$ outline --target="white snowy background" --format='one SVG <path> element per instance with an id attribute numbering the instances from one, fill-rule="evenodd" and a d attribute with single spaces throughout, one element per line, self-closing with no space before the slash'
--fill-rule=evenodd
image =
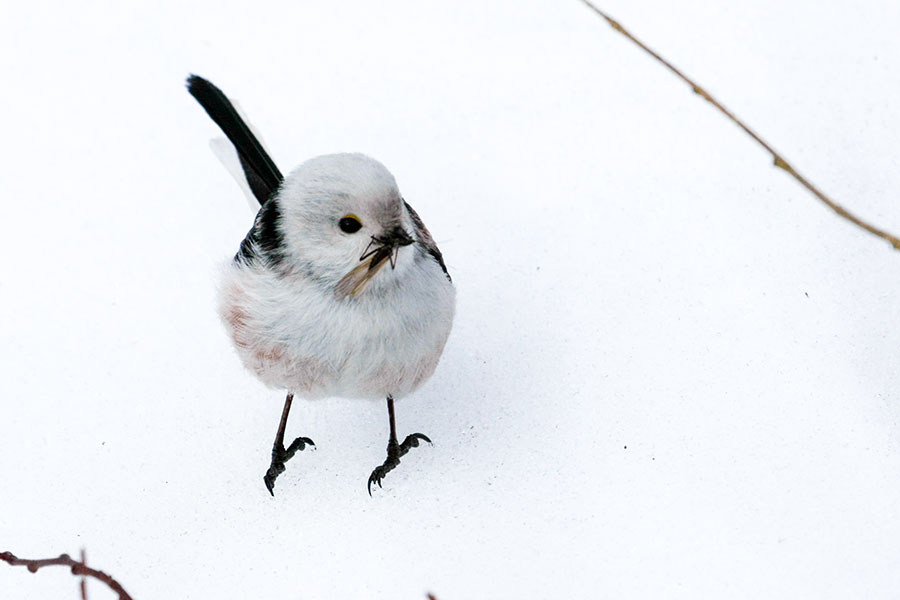
<path id="1" fill-rule="evenodd" d="M 223 3 L 7 2 L 0 25 L 0 203 L 3 253 L 0 280 L 0 549 L 35 559 L 86 548 L 89 564 L 113 574 L 137 600 L 182 598 L 401 599 L 555 598 L 896 598 L 900 587 L 900 253 L 834 216 L 770 162 L 769 157 L 697 96 L 575 0 Z M 219 131 L 182 86 L 188 72 L 203 74 L 240 102 L 284 172 L 316 153 L 363 151 L 386 163 L 441 245 L 458 290 L 458 319 L 440 366 L 426 387 L 397 406 L 400 433 L 427 432 L 436 444 L 413 451 L 370 499 L 365 479 L 384 458 L 388 424 L 384 404 L 339 400 L 295 404 L 287 435 L 312 437 L 319 448 L 293 458 L 271 499 L 261 482 L 284 398 L 243 371 L 215 315 L 216 276 L 252 222 L 244 197 L 207 146 Z M 697 0 L 607 0 L 601 5 L 744 117 L 815 182 L 849 208 L 895 233 L 900 231 L 900 35 L 900 5 L 895 0 L 714 3 Z M 77 599 L 77 580 L 60 567 L 30 573 L 0 563 L 0 597 L 7 599 Z M 114 597 L 103 585 L 89 584 L 90 600 Z"/>

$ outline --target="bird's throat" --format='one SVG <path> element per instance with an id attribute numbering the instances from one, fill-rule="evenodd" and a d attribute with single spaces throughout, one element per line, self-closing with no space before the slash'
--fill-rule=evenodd
<path id="1" fill-rule="evenodd" d="M 342 278 L 335 287 L 334 295 L 336 299 L 341 300 L 345 298 L 358 296 L 379 271 L 386 265 L 390 263 L 394 250 L 389 247 L 383 247 L 362 261 Z"/>

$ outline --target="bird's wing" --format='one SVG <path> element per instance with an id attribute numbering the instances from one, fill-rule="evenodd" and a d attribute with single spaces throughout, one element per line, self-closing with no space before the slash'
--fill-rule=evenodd
<path id="1" fill-rule="evenodd" d="M 187 80 L 188 91 L 198 101 L 235 147 L 247 184 L 260 205 L 264 204 L 277 190 L 283 179 L 282 175 L 259 141 L 238 111 L 221 90 L 207 80 L 196 75 L 190 75 Z"/>
<path id="2" fill-rule="evenodd" d="M 423 221 L 409 203 L 404 200 L 404 204 L 409 213 L 413 223 L 416 235 L 420 243 L 435 260 L 440 266 L 448 279 L 452 282 L 452 279 L 443 260 L 442 254 Z"/>

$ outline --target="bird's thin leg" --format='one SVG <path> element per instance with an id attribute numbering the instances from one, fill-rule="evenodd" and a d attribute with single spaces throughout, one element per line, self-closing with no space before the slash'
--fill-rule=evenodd
<path id="1" fill-rule="evenodd" d="M 272 459 L 269 468 L 264 477 L 264 482 L 270 494 L 274 496 L 274 485 L 277 478 L 285 469 L 285 464 L 296 452 L 304 449 L 307 445 L 311 446 L 315 446 L 314 442 L 310 439 L 305 437 L 299 437 L 294 440 L 286 450 L 284 446 L 284 435 L 289 414 L 293 398 L 293 394 L 289 392 L 287 395 L 272 451 Z"/>
<path id="2" fill-rule="evenodd" d="M 389 439 L 387 449 L 387 457 L 383 464 L 376 468 L 369 477 L 368 484 L 368 490 L 371 497 L 373 483 L 377 483 L 378 487 L 382 487 L 381 481 L 386 475 L 390 471 L 400 464 L 400 457 L 404 456 L 411 448 L 418 447 L 420 439 L 431 444 L 431 440 L 425 435 L 420 433 L 415 433 L 408 435 L 402 443 L 398 443 L 395 420 L 394 401 L 392 397 L 388 396 L 387 401 L 390 429 Z"/>
<path id="3" fill-rule="evenodd" d="M 389 418 L 389 444 L 397 445 L 397 440 L 395 419 L 395 415 L 394 402 L 392 396 L 387 396 L 387 402 Z"/>

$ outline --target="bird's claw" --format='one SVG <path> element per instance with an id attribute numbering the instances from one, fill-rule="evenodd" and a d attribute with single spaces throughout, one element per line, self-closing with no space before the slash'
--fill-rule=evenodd
<path id="1" fill-rule="evenodd" d="M 294 440 L 284 452 L 284 461 L 286 461 L 293 457 L 296 452 L 304 450 L 307 445 L 315 448 L 315 443 L 309 438 L 303 437 L 299 437 Z"/>
<path id="2" fill-rule="evenodd" d="M 411 449 L 419 446 L 420 440 L 432 444 L 432 441 L 426 435 L 419 433 L 414 433 L 407 436 L 400 445 L 395 439 L 389 440 L 387 448 L 387 457 L 383 464 L 375 468 L 368 479 L 368 490 L 370 497 L 372 494 L 372 484 L 375 483 L 381 488 L 383 478 L 391 471 L 400 464 L 400 457 L 404 456 Z"/>
<path id="3" fill-rule="evenodd" d="M 390 458 L 384 464 L 374 469 L 368 480 L 368 492 L 371 498 L 372 492 L 372 484 L 376 483 L 380 489 L 382 486 L 382 480 L 386 475 L 390 471 L 399 463 L 399 460 L 393 462 L 393 464 L 390 464 Z"/>
<path id="4" fill-rule="evenodd" d="M 409 435 L 408 435 L 400 446 L 400 456 L 405 455 L 411 448 L 419 447 L 419 439 L 433 446 L 433 444 L 429 437 L 420 433 L 414 433 Z"/>
<path id="5" fill-rule="evenodd" d="M 264 477 L 264 482 L 267 489 L 273 497 L 275 481 L 280 474 L 284 472 L 286 468 L 285 463 L 293 457 L 296 452 L 304 450 L 307 445 L 314 448 L 315 444 L 310 438 L 302 437 L 298 437 L 285 449 L 283 444 L 277 444 L 273 446 L 271 463 Z"/>

